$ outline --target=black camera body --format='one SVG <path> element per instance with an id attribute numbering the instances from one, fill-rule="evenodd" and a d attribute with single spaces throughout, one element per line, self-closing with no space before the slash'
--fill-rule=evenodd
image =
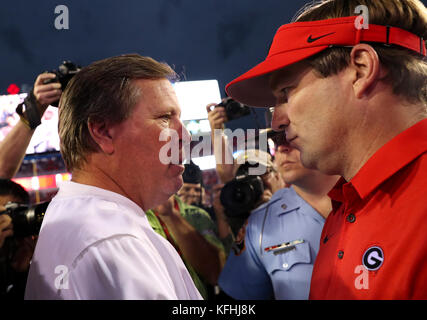
<path id="1" fill-rule="evenodd" d="M 64 91 L 67 85 L 74 75 L 78 73 L 81 69 L 81 67 L 72 62 L 68 60 L 66 61 L 65 61 L 59 66 L 57 70 L 48 71 L 50 72 L 48 73 L 53 73 L 57 76 L 56 77 L 52 79 L 45 80 L 44 83 L 45 84 L 56 82 L 59 82 L 61 85 L 61 90 Z M 53 106 L 58 107 L 59 100 L 50 104 Z"/>
<path id="2" fill-rule="evenodd" d="M 220 200 L 225 209 L 228 216 L 246 216 L 253 210 L 260 199 L 264 191 L 264 186 L 261 177 L 247 174 L 236 176 L 236 177 L 225 185 L 221 191 Z"/>
<path id="3" fill-rule="evenodd" d="M 238 102 L 229 97 L 225 99 L 222 102 L 217 105 L 225 108 L 226 114 L 228 121 L 234 120 L 250 114 L 250 107 L 249 107 Z"/>
<path id="4" fill-rule="evenodd" d="M 247 173 L 238 175 L 232 180 L 227 183 L 221 190 L 220 199 L 221 202 L 224 207 L 226 216 L 229 224 L 234 234 L 237 235 L 237 234 L 244 223 L 249 216 L 252 210 L 256 208 L 257 203 L 259 202 L 264 191 L 264 185 L 260 176 L 250 175 Z"/>
<path id="5" fill-rule="evenodd" d="M 47 208 L 50 202 L 45 202 L 30 206 L 13 202 L 8 202 L 5 206 L 6 210 L 0 212 L 0 214 L 6 214 L 10 216 L 12 220 L 14 237 L 18 238 L 22 238 L 33 235 L 38 235 L 40 230 L 41 225 Z"/>
<path id="6" fill-rule="evenodd" d="M 190 163 L 184 165 L 185 169 L 182 175 L 182 176 L 184 183 L 200 184 L 203 185 L 203 177 L 202 172 L 199 166 L 195 164 L 191 161 Z"/>

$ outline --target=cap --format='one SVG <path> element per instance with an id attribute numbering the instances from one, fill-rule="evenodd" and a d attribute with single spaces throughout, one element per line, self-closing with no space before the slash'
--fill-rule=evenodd
<path id="1" fill-rule="evenodd" d="M 359 16 L 353 16 L 323 20 L 291 23 L 281 26 L 276 33 L 266 59 L 239 77 L 230 82 L 226 87 L 227 94 L 237 101 L 250 106 L 261 107 L 269 107 L 274 106 L 276 100 L 269 86 L 269 76 L 271 72 L 303 60 L 333 46 L 353 46 L 361 42 L 374 42 L 400 46 L 416 52 L 421 55 L 426 56 L 426 50 L 423 38 L 402 29 L 394 27 L 369 24 L 367 29 L 362 28 L 356 20 Z"/>

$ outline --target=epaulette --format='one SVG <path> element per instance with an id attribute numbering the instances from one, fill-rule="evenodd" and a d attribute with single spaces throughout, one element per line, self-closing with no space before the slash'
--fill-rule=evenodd
<path id="1" fill-rule="evenodd" d="M 267 206 L 271 205 L 276 202 L 280 200 L 281 198 L 279 197 L 275 197 L 266 202 L 262 204 L 251 212 L 251 214 L 254 214 L 265 210 Z"/>
<path id="2" fill-rule="evenodd" d="M 278 190 L 269 201 L 264 203 L 252 211 L 251 214 L 260 212 L 264 212 L 267 206 L 269 206 L 279 201 L 285 200 L 285 198 L 289 200 L 292 198 L 287 198 L 289 195 L 289 193 L 293 193 L 293 190 L 289 188 L 284 188 L 279 190 Z M 288 206 L 285 204 L 282 205 L 282 210 L 287 209 L 285 208 L 289 206 L 289 201 L 287 201 Z M 293 207 L 293 205 L 290 206 Z M 292 203 L 294 202 L 293 200 Z"/>

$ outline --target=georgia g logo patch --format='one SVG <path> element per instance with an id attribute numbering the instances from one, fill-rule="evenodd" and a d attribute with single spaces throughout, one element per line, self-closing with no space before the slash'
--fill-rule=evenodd
<path id="1" fill-rule="evenodd" d="M 384 255 L 383 251 L 380 247 L 376 246 L 373 246 L 366 250 L 363 256 L 362 262 L 365 268 L 370 271 L 374 271 L 379 269 L 382 265 L 384 260 Z"/>

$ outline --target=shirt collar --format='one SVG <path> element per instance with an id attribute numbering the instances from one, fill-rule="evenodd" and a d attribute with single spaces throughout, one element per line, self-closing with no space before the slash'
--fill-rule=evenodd
<path id="1" fill-rule="evenodd" d="M 347 187 L 355 190 L 360 198 L 364 198 L 377 188 L 382 183 L 419 156 L 427 151 L 427 119 L 423 119 L 414 125 L 396 136 L 379 149 L 363 166 L 348 184 L 345 179 L 341 178 L 334 187 L 328 194 L 334 201 L 344 202 L 345 197 L 344 193 Z"/>
<path id="2" fill-rule="evenodd" d="M 130 199 L 123 196 L 115 192 L 104 189 L 90 185 L 83 184 L 71 181 L 63 181 L 58 184 L 59 190 L 57 194 L 58 197 L 65 197 L 82 196 L 82 195 L 89 196 L 95 196 L 106 199 L 113 202 L 129 207 L 133 208 L 139 215 L 145 215 L 143 209 Z"/>

